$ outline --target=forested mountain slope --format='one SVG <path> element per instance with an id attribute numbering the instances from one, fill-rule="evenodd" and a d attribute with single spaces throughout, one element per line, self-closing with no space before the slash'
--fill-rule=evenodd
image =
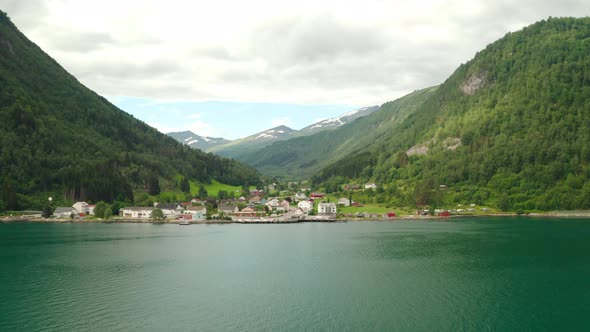
<path id="1" fill-rule="evenodd" d="M 379 141 L 390 132 L 395 125 L 403 120 L 421 104 L 437 87 L 417 91 L 407 96 L 381 106 L 377 111 L 334 129 L 321 131 L 312 135 L 294 138 L 274 143 L 262 149 L 238 156 L 239 160 L 254 166 L 266 175 L 291 179 L 300 179 L 308 177 L 343 156 L 354 153 L 364 153 L 372 145 Z"/>
<path id="2" fill-rule="evenodd" d="M 0 11 L 0 209 L 40 208 L 50 195 L 59 200 L 75 200 L 82 199 L 111 201 L 115 199 L 133 202 L 133 191 L 154 191 L 156 185 L 165 188 L 175 186 L 180 177 L 206 182 L 213 178 L 228 184 L 253 184 L 259 181 L 258 173 L 253 169 L 237 162 L 194 150 L 177 142 L 124 112 L 81 84 L 50 57 L 18 31 L 6 14 Z"/>
<path id="3" fill-rule="evenodd" d="M 398 125 L 366 154 L 351 154 L 325 168 L 314 177 L 314 183 L 329 186 L 354 180 L 374 180 L 386 186 L 387 190 L 378 199 L 394 204 L 417 205 L 437 205 L 469 201 L 494 204 L 505 210 L 541 210 L 590 208 L 590 18 L 550 18 L 508 35 L 488 46 L 467 63 L 462 65 L 414 112 Z M 440 185 L 448 185 L 449 191 L 438 191 Z"/>

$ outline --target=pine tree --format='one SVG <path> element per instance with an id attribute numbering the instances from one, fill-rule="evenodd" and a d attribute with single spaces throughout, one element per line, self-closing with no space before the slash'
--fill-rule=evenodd
<path id="1" fill-rule="evenodd" d="M 186 193 L 190 193 L 190 183 L 186 177 L 183 177 L 180 183 L 180 188 L 182 192 Z"/>
<path id="2" fill-rule="evenodd" d="M 198 194 L 200 199 L 206 199 L 208 195 L 208 193 L 204 185 L 200 185 L 199 188 L 199 192 Z"/>
<path id="3" fill-rule="evenodd" d="M 158 195 L 160 192 L 160 188 L 158 176 L 154 174 L 153 173 L 150 177 L 148 184 L 148 193 L 151 195 Z"/>
<path id="4" fill-rule="evenodd" d="M 49 218 L 53 214 L 53 210 L 49 205 L 45 205 L 44 209 L 43 207 L 42 216 L 44 218 Z"/>

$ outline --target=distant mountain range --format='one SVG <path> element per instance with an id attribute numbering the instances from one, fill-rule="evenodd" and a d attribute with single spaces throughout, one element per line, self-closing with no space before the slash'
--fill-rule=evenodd
<path id="1" fill-rule="evenodd" d="M 181 143 L 189 146 L 189 147 L 206 151 L 210 148 L 230 142 L 229 140 L 222 138 L 203 136 L 198 135 L 190 131 L 184 131 L 180 132 L 171 132 L 166 134 Z"/>
<path id="2" fill-rule="evenodd" d="M 176 132 L 167 133 L 167 135 L 175 139 L 179 142 L 207 152 L 212 152 L 225 157 L 229 157 L 237 159 L 242 159 L 242 157 L 266 147 L 276 142 L 282 141 L 297 137 L 302 137 L 312 135 L 319 132 L 333 130 L 351 122 L 357 119 L 368 115 L 378 110 L 380 106 L 371 106 L 349 112 L 337 117 L 320 121 L 310 125 L 298 131 L 283 125 L 276 127 L 251 135 L 247 137 L 231 141 L 223 138 L 219 138 L 203 137 L 190 131 Z"/>
<path id="3" fill-rule="evenodd" d="M 361 117 L 366 116 L 378 110 L 379 110 L 379 106 L 369 106 L 371 107 L 366 107 L 346 113 L 338 117 L 333 118 L 320 121 L 304 128 L 299 131 L 296 136 L 305 136 L 309 135 L 325 130 L 335 129 L 341 126 L 351 122 Z"/>
<path id="4" fill-rule="evenodd" d="M 557 210 L 590 209 L 590 31 L 590 18 L 550 18 L 506 35 L 477 53 L 473 59 L 459 66 L 451 76 L 438 86 L 419 90 L 382 106 L 369 114 L 352 121 L 344 120 L 356 114 L 348 114 L 311 125 L 283 139 L 278 139 L 250 149 L 238 148 L 228 155 L 255 167 L 265 175 L 290 179 L 310 179 L 313 187 L 328 192 L 338 192 L 348 183 L 376 182 L 379 188 L 368 200 L 390 206 L 425 207 L 448 207 L 463 203 L 493 206 L 501 210 L 519 212 Z"/>

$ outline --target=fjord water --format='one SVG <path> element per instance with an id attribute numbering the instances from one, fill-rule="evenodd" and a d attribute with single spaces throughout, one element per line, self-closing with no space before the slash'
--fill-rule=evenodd
<path id="1" fill-rule="evenodd" d="M 420 221 L 321 223 L 274 225 L 193 225 L 189 226 L 137 224 L 0 224 L 0 330 L 193 330 L 197 331 L 260 330 L 276 331 L 349 330 L 502 330 L 588 330 L 590 326 L 590 219 L 481 218 L 440 221 Z"/>

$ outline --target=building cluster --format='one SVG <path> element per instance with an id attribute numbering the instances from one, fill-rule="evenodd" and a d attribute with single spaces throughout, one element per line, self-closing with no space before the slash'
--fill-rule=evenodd
<path id="1" fill-rule="evenodd" d="M 63 218 L 82 217 L 88 215 L 94 215 L 94 211 L 95 205 L 84 202 L 76 202 L 73 206 L 69 207 L 57 207 L 53 213 L 53 216 L 57 218 Z"/>
<path id="2" fill-rule="evenodd" d="M 197 197 L 188 202 L 168 203 L 155 203 L 151 207 L 132 206 L 119 208 L 119 217 L 127 219 L 155 219 L 154 212 L 158 208 L 162 213 L 157 217 L 169 220 L 201 221 L 206 219 L 253 218 L 258 218 L 270 216 L 284 216 L 304 218 L 309 215 L 315 215 L 329 217 L 337 216 L 338 207 L 359 206 L 358 203 L 352 201 L 348 198 L 341 198 L 334 202 L 326 202 L 326 194 L 318 192 L 311 192 L 308 197 L 304 192 L 291 193 L 283 198 L 275 197 L 266 197 L 264 190 L 252 190 L 249 197 L 242 197 L 235 199 L 201 201 Z M 93 215 L 95 206 L 84 202 L 78 202 L 71 207 L 60 207 L 55 210 L 54 216 L 60 218 L 75 216 Z M 376 188 L 375 184 L 369 182 L 364 188 Z M 361 186 L 351 185 L 351 189 Z M 268 188 L 273 189 L 272 185 Z"/>

